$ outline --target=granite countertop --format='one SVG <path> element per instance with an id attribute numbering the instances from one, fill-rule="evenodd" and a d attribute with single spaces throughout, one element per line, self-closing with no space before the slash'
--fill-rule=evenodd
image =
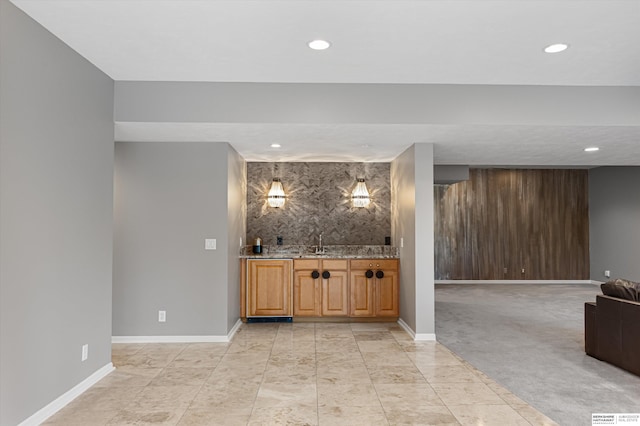
<path id="1" fill-rule="evenodd" d="M 240 252 L 240 258 L 251 259 L 283 259 L 306 258 L 314 259 L 317 258 L 338 258 L 353 259 L 364 258 L 368 259 L 383 258 L 399 258 L 399 253 L 397 247 L 382 245 L 330 245 L 324 246 L 324 253 L 320 254 L 314 254 L 317 246 L 295 245 L 284 245 L 280 246 L 266 245 L 262 245 L 263 254 L 254 254 L 252 251 L 252 246 L 244 246 Z"/>

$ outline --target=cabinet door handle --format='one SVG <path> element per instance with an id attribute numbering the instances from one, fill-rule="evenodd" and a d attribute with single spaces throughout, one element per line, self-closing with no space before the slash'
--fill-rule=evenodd
<path id="1" fill-rule="evenodd" d="M 367 270 L 365 273 L 365 276 L 368 278 L 372 278 L 374 274 L 375 273 L 371 270 Z"/>
<path id="2" fill-rule="evenodd" d="M 311 276 L 314 280 L 315 279 L 319 278 L 320 275 L 318 271 L 317 270 L 313 270 L 315 271 L 312 271 Z"/>
<path id="3" fill-rule="evenodd" d="M 382 270 L 378 270 L 377 272 L 376 270 L 376 276 L 379 280 L 380 279 L 384 277 L 384 272 Z"/>
<path id="4" fill-rule="evenodd" d="M 329 271 L 324 271 L 322 272 L 322 276 L 325 280 L 326 279 L 330 278 L 331 275 Z"/>

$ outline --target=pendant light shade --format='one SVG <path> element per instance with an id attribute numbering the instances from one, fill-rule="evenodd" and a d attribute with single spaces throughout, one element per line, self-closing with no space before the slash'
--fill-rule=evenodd
<path id="1" fill-rule="evenodd" d="M 280 208 L 284 206 L 285 202 L 285 195 L 283 187 L 281 182 L 279 178 L 274 178 L 272 182 L 271 187 L 268 194 L 268 203 L 270 207 Z"/>
<path id="2" fill-rule="evenodd" d="M 354 207 L 364 208 L 369 206 L 370 202 L 370 196 L 365 183 L 365 180 L 361 178 L 357 179 L 358 183 L 352 193 L 352 202 Z"/>

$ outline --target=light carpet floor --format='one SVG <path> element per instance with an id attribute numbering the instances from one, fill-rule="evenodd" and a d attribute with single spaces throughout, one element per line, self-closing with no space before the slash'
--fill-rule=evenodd
<path id="1" fill-rule="evenodd" d="M 594 301 L 600 290 L 596 285 L 515 285 L 448 284 L 436 286 L 436 333 L 438 341 L 493 379 L 561 425 L 591 425 L 591 413 L 640 413 L 640 377 L 588 356 L 584 353 L 584 301 Z"/>

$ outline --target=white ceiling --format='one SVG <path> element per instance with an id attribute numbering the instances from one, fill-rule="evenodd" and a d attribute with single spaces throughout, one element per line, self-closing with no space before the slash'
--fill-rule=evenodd
<path id="1" fill-rule="evenodd" d="M 278 1 L 108 0 L 15 0 L 16 4 L 115 80 L 164 81 L 397 83 L 450 84 L 640 85 L 639 51 L 640 29 L 640 1 L 486 0 L 360 1 L 292 0 Z M 310 50 L 306 43 L 315 38 L 326 38 L 333 46 L 323 53 Z M 543 54 L 546 44 L 568 42 L 572 47 L 563 54 Z"/>
<path id="2" fill-rule="evenodd" d="M 505 0 L 339 1 L 317 0 L 196 1 L 188 0 L 11 0 L 20 8 L 116 81 L 356 83 L 600 86 L 640 86 L 640 1 L 632 0 Z M 229 141 L 247 160 L 274 161 L 388 161 L 414 142 L 433 142 L 438 164 L 505 165 L 640 165 L 640 109 L 637 120 L 622 126 L 579 126 L 569 123 L 475 126 L 468 123 L 423 125 L 395 123 L 344 124 L 258 123 L 116 123 L 117 141 Z M 325 38 L 333 44 L 329 50 L 318 52 L 310 50 L 305 43 L 316 38 Z M 558 54 L 544 54 L 544 46 L 559 42 L 569 43 L 569 50 Z M 603 149 L 597 154 L 584 155 L 582 147 L 596 144 Z M 283 144 L 282 150 L 264 148 L 272 140 Z M 363 145 L 368 145 L 369 154 L 363 153 Z"/>

